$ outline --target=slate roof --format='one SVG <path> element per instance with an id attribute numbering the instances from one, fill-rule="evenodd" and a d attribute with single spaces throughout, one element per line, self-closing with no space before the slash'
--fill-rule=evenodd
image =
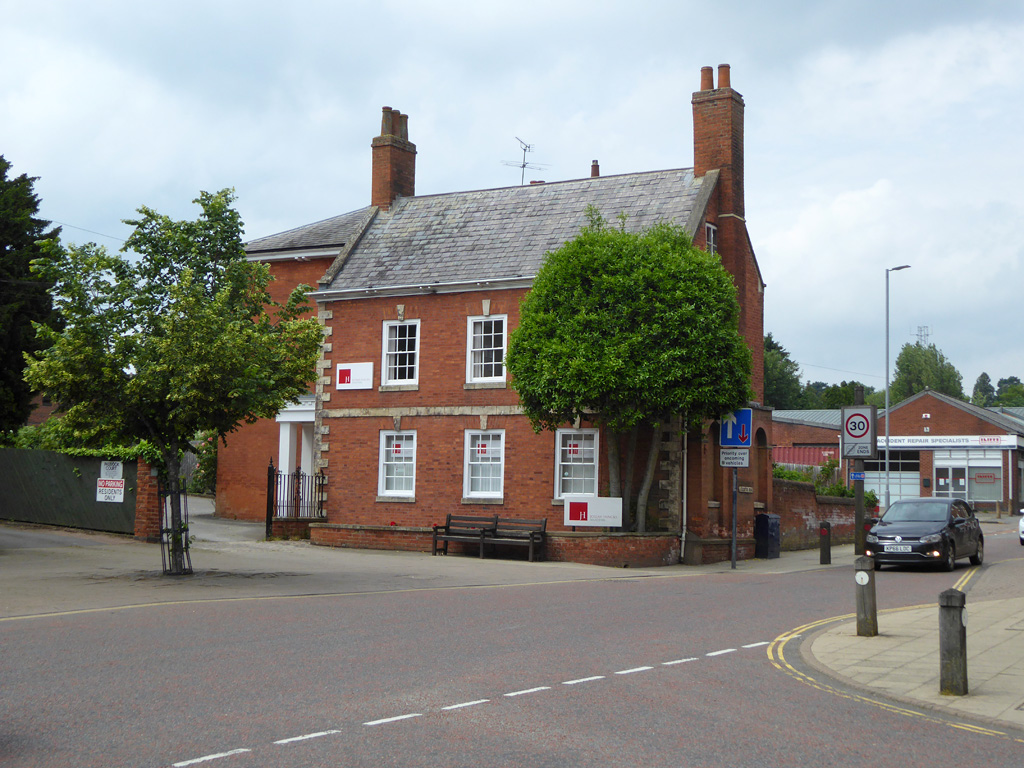
<path id="1" fill-rule="evenodd" d="M 715 170 L 696 180 L 691 169 L 678 169 L 484 190 L 398 198 L 389 212 L 370 207 L 247 243 L 249 254 L 339 248 L 339 256 L 321 283 L 322 291 L 338 292 L 408 286 L 439 286 L 489 280 L 530 279 L 536 275 L 545 254 L 576 236 L 586 221 L 585 209 L 592 204 L 612 223 L 621 212 L 627 215 L 626 229 L 635 230 L 670 220 L 694 233 L 718 176 Z"/>
<path id="2" fill-rule="evenodd" d="M 312 249 L 340 248 L 356 239 L 372 218 L 376 210 L 373 206 L 368 207 L 283 232 L 250 241 L 245 246 L 248 254 L 254 255 L 263 253 Z"/>
<path id="3" fill-rule="evenodd" d="M 771 415 L 774 422 L 806 425 L 814 427 L 832 428 L 839 429 L 841 422 L 842 411 L 838 409 L 808 409 L 806 410 L 774 410 Z M 884 409 L 879 409 L 880 416 L 884 413 Z"/>

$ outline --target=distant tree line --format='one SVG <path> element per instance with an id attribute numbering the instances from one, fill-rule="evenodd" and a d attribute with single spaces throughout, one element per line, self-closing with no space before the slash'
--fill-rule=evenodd
<path id="1" fill-rule="evenodd" d="M 964 393 L 961 375 L 935 344 L 905 343 L 897 358 L 890 386 L 890 404 L 895 405 L 927 388 L 982 407 L 1024 407 L 1024 385 L 1016 375 L 1000 379 L 994 387 L 988 373 L 980 373 L 969 399 Z M 792 360 L 787 350 L 769 333 L 764 340 L 765 404 L 780 410 L 832 409 L 854 404 L 854 389 L 859 385 L 864 387 L 865 403 L 884 407 L 884 389 L 877 389 L 854 380 L 833 384 L 820 381 L 801 383 L 799 364 Z"/>

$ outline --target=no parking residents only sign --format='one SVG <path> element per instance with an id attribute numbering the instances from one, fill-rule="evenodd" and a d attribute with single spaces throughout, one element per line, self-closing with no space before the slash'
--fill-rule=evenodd
<path id="1" fill-rule="evenodd" d="M 97 488 L 96 501 L 105 502 L 120 503 L 124 501 L 125 483 L 123 476 L 123 464 L 119 461 L 101 461 L 100 476 L 97 481 Z"/>

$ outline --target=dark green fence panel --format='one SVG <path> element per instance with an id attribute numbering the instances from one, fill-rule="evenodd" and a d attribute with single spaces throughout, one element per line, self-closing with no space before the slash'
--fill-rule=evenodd
<path id="1" fill-rule="evenodd" d="M 122 502 L 97 502 L 97 481 L 100 476 L 101 459 L 75 457 L 49 451 L 9 449 L 0 449 L 0 518 L 18 521 L 130 534 L 134 532 L 137 479 L 137 462 L 123 462 L 124 498 Z"/>

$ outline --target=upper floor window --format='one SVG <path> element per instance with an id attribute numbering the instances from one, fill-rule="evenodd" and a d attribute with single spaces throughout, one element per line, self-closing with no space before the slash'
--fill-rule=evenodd
<path id="1" fill-rule="evenodd" d="M 389 321 L 384 323 L 382 373 L 382 385 L 418 384 L 418 347 L 420 322 L 418 319 L 404 322 Z"/>
<path id="2" fill-rule="evenodd" d="M 465 434 L 464 497 L 471 498 L 478 497 L 499 498 L 503 495 L 504 431 L 483 431 L 467 430 Z"/>
<path id="3" fill-rule="evenodd" d="M 710 254 L 714 254 L 718 252 L 718 229 L 716 225 L 708 223 L 705 224 L 706 243 L 706 251 Z"/>
<path id="4" fill-rule="evenodd" d="M 394 432 L 381 431 L 380 437 L 379 480 L 378 495 L 383 496 L 401 496 L 410 497 L 414 495 L 415 488 L 416 448 L 416 431 Z"/>
<path id="5" fill-rule="evenodd" d="M 504 357 L 506 346 L 506 333 L 507 315 L 495 315 L 484 317 L 472 317 L 468 319 L 467 366 L 467 382 L 505 381 Z"/>
<path id="6" fill-rule="evenodd" d="M 566 495 L 597 495 L 598 432 L 594 429 L 575 430 L 561 429 L 556 432 L 556 498 L 562 498 Z"/>

